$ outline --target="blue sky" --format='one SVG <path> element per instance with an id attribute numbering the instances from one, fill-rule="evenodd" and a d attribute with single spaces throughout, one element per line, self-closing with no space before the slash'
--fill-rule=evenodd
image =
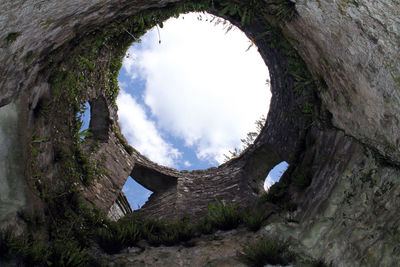
<path id="1" fill-rule="evenodd" d="M 198 14 L 191 13 L 166 21 L 159 34 L 155 28 L 142 37 L 140 43 L 134 43 L 129 49 L 124 59 L 119 75 L 120 93 L 117 100 L 119 121 L 124 135 L 130 144 L 152 160 L 160 164 L 180 170 L 203 169 L 223 163 L 225 154 L 230 150 L 241 147 L 240 139 L 245 137 L 247 133 L 256 129 L 254 122 L 262 116 L 268 113 L 270 97 L 268 70 L 257 50 L 250 41 L 237 27 L 227 32 L 229 25 L 220 20 L 217 26 L 215 18 L 211 24 L 212 16 L 204 13 L 201 21 Z M 130 178 L 123 189 L 132 207 L 136 208 L 144 204 L 151 192 L 143 188 Z"/>
<path id="2" fill-rule="evenodd" d="M 240 139 L 246 136 L 247 132 L 255 130 L 255 121 L 268 112 L 271 94 L 266 82 L 269 78 L 268 70 L 255 46 L 247 51 L 251 42 L 238 28 L 227 33 L 223 24 L 215 25 L 204 20 L 199 22 L 196 15 L 187 15 L 182 18 L 168 20 L 160 30 L 161 40 L 160 44 L 157 30 L 149 31 L 142 39 L 142 43 L 135 43 L 128 51 L 123 63 L 119 78 L 121 91 L 117 101 L 119 109 L 119 121 L 122 126 L 122 132 L 132 145 L 155 162 L 179 169 L 194 169 L 220 165 L 224 161 L 224 156 L 228 151 L 241 146 Z M 147 132 L 145 137 L 140 132 Z"/>
<path id="3" fill-rule="evenodd" d="M 268 174 L 264 183 L 264 187 L 265 191 L 267 191 L 271 185 L 278 181 L 279 181 L 280 178 L 287 169 L 289 165 L 288 164 L 286 161 L 282 161 L 282 162 L 276 165 Z"/>

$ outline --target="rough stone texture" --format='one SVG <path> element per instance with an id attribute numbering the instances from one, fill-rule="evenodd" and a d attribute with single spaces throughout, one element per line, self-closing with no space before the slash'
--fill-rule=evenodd
<path id="1" fill-rule="evenodd" d="M 270 224 L 267 228 L 270 233 L 278 233 L 282 236 L 296 240 L 299 245 L 298 249 L 316 258 L 324 258 L 326 262 L 331 262 L 336 266 L 396 266 L 400 259 L 400 252 L 398 247 L 400 220 L 398 213 L 400 206 L 399 196 L 400 188 L 398 167 L 383 164 L 375 158 L 373 153 L 351 137 L 347 136 L 341 131 L 334 129 L 323 131 L 313 128 L 309 137 L 314 139 L 314 143 L 307 152 L 312 159 L 313 177 L 311 184 L 302 195 L 297 197 L 302 204 L 296 212 L 286 215 L 292 223 L 282 222 Z"/>
<path id="2" fill-rule="evenodd" d="M 0 14 L 0 41 L 0 60 L 2 64 L 0 68 L 0 76 L 8 79 L 1 79 L 0 86 L 0 105 L 8 104 L 18 93 L 31 87 L 35 81 L 38 70 L 38 62 L 46 57 L 52 50 L 56 49 L 79 35 L 103 24 L 111 22 L 114 18 L 134 14 L 141 10 L 153 7 L 161 7 L 170 2 L 177 2 L 173 0 L 165 0 L 137 1 L 133 4 L 129 1 L 118 0 L 82 2 L 77 0 L 66 3 L 62 1 L 53 1 L 49 2 L 39 1 L 35 2 L 23 1 L 13 1 L 1 0 L 0 5 L 0 10 L 7 11 Z M 21 33 L 15 41 L 7 43 L 7 36 L 11 33 Z"/>
<path id="3" fill-rule="evenodd" d="M 18 115 L 17 104 L 10 104 L 10 105 L 0 108 L 0 211 L 1 217 L 0 224 L 0 228 L 14 220 L 17 212 L 22 208 L 26 206 L 26 193 L 27 187 L 23 172 L 23 165 L 20 159 L 23 157 L 23 150 L 19 140 L 21 134 L 20 129 L 20 125 L 18 125 Z"/>
<path id="4" fill-rule="evenodd" d="M 400 111 L 400 50 L 400 6 L 397 0 L 357 1 L 358 2 L 333 0 L 323 1 L 313 1 L 299 0 L 296 4 L 296 9 L 299 14 L 294 21 L 286 25 L 285 30 L 289 38 L 307 63 L 310 70 L 316 76 L 323 77 L 329 89 L 320 92 L 320 96 L 333 116 L 333 123 L 350 135 L 378 150 L 395 162 L 400 163 L 400 131 L 399 127 Z"/>
<path id="5" fill-rule="evenodd" d="M 104 166 L 107 172 L 97 179 L 97 182 L 90 186 L 82 189 L 86 199 L 105 212 L 107 212 L 117 198 L 121 191 L 123 186 L 125 183 L 134 164 L 133 160 L 120 143 L 115 135 L 112 133 L 107 142 L 102 144 L 92 157 L 100 161 L 105 159 Z M 90 142 L 88 142 L 87 146 L 90 146 Z"/>
<path id="6" fill-rule="evenodd" d="M 117 199 L 111 207 L 108 212 L 107 217 L 114 221 L 118 221 L 120 218 L 132 213 L 132 210 L 124 193 L 121 190 L 120 194 Z"/>
<path id="7" fill-rule="evenodd" d="M 225 232 L 219 232 L 214 235 L 206 236 L 192 241 L 197 245 L 193 247 L 178 246 L 168 247 L 163 246 L 159 247 L 152 247 L 145 245 L 141 248 L 129 248 L 126 252 L 112 256 L 109 259 L 106 263 L 109 266 L 117 266 L 121 265 L 126 266 L 189 266 L 235 266 L 239 267 L 246 266 L 237 259 L 236 251 L 240 251 L 244 245 L 263 235 L 263 230 L 256 234 L 250 233 L 242 229 Z"/>
<path id="8" fill-rule="evenodd" d="M 267 123 L 255 144 L 240 157 L 217 168 L 202 171 L 180 172 L 154 164 L 135 151 L 130 155 L 118 132 L 116 109 L 108 102 L 101 87 L 88 86 L 85 97 L 95 108 L 91 126 L 96 132 L 83 149 L 91 158 L 103 164 L 107 171 L 99 176 L 92 186 L 82 188 L 86 200 L 107 213 L 112 206 L 114 220 L 124 213 L 123 202 L 117 199 L 129 174 L 156 192 L 140 212 L 160 217 L 188 215 L 194 219 L 204 214 L 207 204 L 220 197 L 242 206 L 250 205 L 258 196 L 252 191 L 261 187 L 262 181 L 273 166 L 296 152 L 296 164 L 293 175 L 310 166 L 312 173 L 312 183 L 304 192 L 290 187 L 290 198 L 298 204 L 297 211 L 286 214 L 286 218 L 270 224 L 269 230 L 298 241 L 298 251 L 318 257 L 339 266 L 395 266 L 399 261 L 399 188 L 400 138 L 399 134 L 400 94 L 400 4 L 393 0 L 357 1 L 328 0 L 324 1 L 297 0 L 295 6 L 298 15 L 289 23 L 278 23 L 274 18 L 266 16 L 270 24 L 281 27 L 284 35 L 297 50 L 320 86 L 316 88 L 308 88 L 306 94 L 298 96 L 292 91 L 296 80 L 284 70 L 287 58 L 280 49 L 271 47 L 268 37 L 255 38 L 266 30 L 261 20 L 242 28 L 251 39 L 255 39 L 260 52 L 270 69 L 272 97 Z M 34 132 L 40 137 L 50 136 L 63 130 L 54 126 L 54 122 L 37 124 L 35 108 L 47 98 L 51 97 L 49 80 L 52 70 L 41 69 L 51 54 L 61 61 L 73 56 L 74 42 L 84 41 L 92 31 L 101 29 L 115 20 L 134 15 L 138 12 L 152 7 L 161 8 L 174 1 L 135 1 L 121 0 L 87 1 L 0 1 L 0 26 L 0 112 L 9 109 L 21 110 L 21 114 L 12 123 L 25 126 L 16 138 L 27 147 Z M 28 187 L 48 181 L 49 187 L 57 177 L 57 169 L 63 162 L 57 162 L 57 152 L 50 143 L 40 141 L 39 148 L 47 153 L 39 154 L 36 165 L 47 177 L 32 179 L 34 174 L 27 171 L 30 158 L 23 147 L 22 152 L 26 161 L 25 176 Z M 193 264 L 196 253 L 208 254 L 214 245 L 207 244 L 181 252 L 183 264 Z M 310 126 L 298 107 L 305 101 L 311 101 L 318 119 Z M 1 177 L 2 190 L 12 187 L 10 172 L 17 171 L 18 181 L 23 181 L 22 170 L 7 165 L 7 177 Z M 97 63 L 119 56 L 103 50 Z M 3 150 L 1 157 L 12 159 L 17 151 Z M 233 255 L 231 250 L 217 261 L 230 262 L 225 255 Z M 100 140 L 100 147 L 91 153 L 91 146 Z M 156 251 L 150 248 L 146 253 L 151 256 Z M 1 116 L 1 126 L 5 123 L 6 116 Z M 0 218 L 3 222 L 8 215 L 3 213 Z M 1 205 L 8 204 L 1 195 Z"/>

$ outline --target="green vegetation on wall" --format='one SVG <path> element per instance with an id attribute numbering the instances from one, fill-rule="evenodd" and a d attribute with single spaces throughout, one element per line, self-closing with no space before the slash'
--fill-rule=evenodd
<path id="1" fill-rule="evenodd" d="M 23 33 L 19 32 L 12 32 L 10 33 L 9 33 L 5 39 L 7 45 L 12 43 Z"/>
<path id="2" fill-rule="evenodd" d="M 242 251 L 238 251 L 237 254 L 238 259 L 245 264 L 252 267 L 262 267 L 267 265 L 280 266 L 296 266 L 319 267 L 324 267 L 328 266 L 323 260 L 304 258 L 297 254 L 292 251 L 290 240 L 283 240 L 273 236 L 274 237 L 264 237 L 246 245 L 243 247 Z"/>
<path id="3" fill-rule="evenodd" d="M 117 222 L 112 222 L 101 214 L 92 210 L 83 204 L 79 198 L 78 194 L 71 194 L 68 201 L 62 200 L 52 203 L 66 214 L 51 214 L 57 219 L 49 224 L 38 215 L 31 215 L 26 213 L 20 214 L 21 218 L 29 225 L 30 233 L 16 238 L 10 230 L 0 231 L 0 257 L 7 259 L 17 259 L 30 266 L 34 265 L 55 266 L 97 266 L 96 260 L 90 257 L 88 250 L 93 241 L 97 242 L 102 250 L 110 254 L 115 254 L 127 247 L 136 246 L 138 241 L 144 240 L 153 246 L 165 245 L 170 246 L 188 242 L 193 238 L 206 234 L 211 234 L 218 230 L 230 230 L 241 226 L 250 227 L 254 232 L 260 228 L 266 216 L 238 209 L 236 206 L 220 201 L 209 205 L 209 214 L 202 219 L 195 223 L 191 222 L 186 218 L 169 222 L 165 220 L 148 218 L 139 214 L 133 214 L 125 217 Z M 50 234 L 48 242 L 37 238 L 39 232 L 47 228 Z M 72 209 L 62 207 L 63 203 L 73 204 Z M 248 224 L 249 220 L 253 223 Z"/>
<path id="4" fill-rule="evenodd" d="M 106 252 L 110 254 L 118 253 L 124 248 L 136 245 L 138 241 L 145 240 L 150 244 L 154 246 L 164 245 L 169 246 L 185 243 L 195 237 L 199 237 L 203 234 L 211 234 L 218 230 L 231 230 L 243 226 L 252 231 L 258 231 L 267 217 L 266 211 L 256 210 L 256 209 L 248 211 L 243 210 L 234 205 L 228 204 L 223 201 L 218 201 L 208 205 L 208 214 L 202 219 L 195 222 L 191 222 L 186 218 L 169 222 L 165 220 L 149 218 L 140 214 L 129 215 L 116 222 L 105 222 L 104 226 L 97 229 L 96 234 L 96 238 L 101 248 Z"/>
<path id="5" fill-rule="evenodd" d="M 289 242 L 281 240 L 277 238 L 263 238 L 253 243 L 249 244 L 243 248 L 243 251 L 238 253 L 238 256 L 241 261 L 249 266 L 260 267 L 267 265 L 265 264 L 278 265 L 288 265 L 294 262 L 295 258 L 294 253 L 289 250 Z"/>

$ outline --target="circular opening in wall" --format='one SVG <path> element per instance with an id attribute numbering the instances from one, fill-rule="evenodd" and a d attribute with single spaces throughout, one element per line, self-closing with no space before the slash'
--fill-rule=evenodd
<path id="1" fill-rule="evenodd" d="M 257 137 L 260 123 L 264 122 L 269 108 L 270 97 L 268 69 L 253 42 L 240 30 L 225 20 L 206 13 L 189 13 L 166 21 L 163 28 L 156 27 L 147 32 L 139 42 L 135 42 L 127 51 L 118 79 L 120 86 L 120 92 L 117 100 L 119 121 L 123 133 L 130 145 L 156 163 L 178 169 L 203 169 L 223 163 L 227 157 L 235 156 Z"/>
<path id="2" fill-rule="evenodd" d="M 163 22 L 163 28 L 155 27 L 149 31 L 129 48 L 123 60 L 123 64 L 118 77 L 120 92 L 117 100 L 119 121 L 122 132 L 130 144 L 155 163 L 181 170 L 205 169 L 222 163 L 238 155 L 256 139 L 264 124 L 268 113 L 271 95 L 269 85 L 269 72 L 267 67 L 253 42 L 238 28 L 226 20 L 207 13 L 189 13 Z M 133 209 L 143 205 L 152 193 L 137 182 L 136 177 L 127 181 L 122 189 Z"/>

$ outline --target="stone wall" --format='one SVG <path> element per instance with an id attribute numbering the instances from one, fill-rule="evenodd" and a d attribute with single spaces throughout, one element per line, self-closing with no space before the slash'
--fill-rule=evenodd
<path id="1" fill-rule="evenodd" d="M 400 9 L 397 1 L 391 1 L 381 0 L 369 2 L 361 1 L 305 1 L 296 2 L 298 17 L 284 27 L 284 31 L 307 63 L 310 70 L 316 77 L 322 77 L 328 86 L 326 90 L 319 92 L 320 97 L 332 115 L 334 125 L 366 144 L 372 147 L 393 161 L 399 163 L 400 134 L 399 127 L 400 52 L 397 48 L 400 44 Z"/>
<path id="2" fill-rule="evenodd" d="M 338 130 L 333 128 L 322 130 L 314 128 L 309 132 L 310 145 L 300 166 L 306 164 L 312 168 L 313 173 L 311 185 L 301 194 L 293 192 L 292 197 L 300 205 L 295 212 L 286 214 L 286 218 L 281 222 L 272 223 L 266 227 L 268 234 L 276 233 L 286 238 L 292 239 L 298 250 L 317 258 L 324 258 L 326 262 L 330 262 L 335 266 L 389 266 L 396 265 L 400 258 L 400 252 L 397 246 L 397 241 L 400 237 L 397 230 L 400 226 L 398 212 L 400 205 L 398 200 L 400 184 L 399 179 L 398 167 L 391 165 L 377 157 L 376 152 L 366 148 L 360 142 Z"/>
<path id="3" fill-rule="evenodd" d="M 11 222 L 14 222 L 16 213 L 22 208 L 26 206 L 26 194 L 27 186 L 24 178 L 23 169 L 23 165 L 21 159 L 23 156 L 23 150 L 19 139 L 21 134 L 18 119 L 19 112 L 16 104 L 10 104 L 10 105 L 0 108 L 0 215 L 1 213 L 0 228 L 1 228 Z"/>

